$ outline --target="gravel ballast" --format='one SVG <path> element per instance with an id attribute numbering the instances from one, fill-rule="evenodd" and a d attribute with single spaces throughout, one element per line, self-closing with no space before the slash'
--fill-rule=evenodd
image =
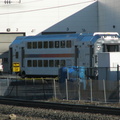
<path id="1" fill-rule="evenodd" d="M 15 106 L 5 105 L 0 104 L 0 120 L 7 120 L 12 119 L 8 117 L 12 114 L 13 114 L 17 117 L 16 118 L 12 120 L 120 120 L 120 116 L 106 115 L 97 114 L 83 113 L 69 112 L 57 110 L 45 109 L 36 108 L 22 107 Z"/>

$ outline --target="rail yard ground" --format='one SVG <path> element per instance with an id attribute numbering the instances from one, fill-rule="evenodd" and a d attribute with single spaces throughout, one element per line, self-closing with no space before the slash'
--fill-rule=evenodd
<path id="1" fill-rule="evenodd" d="M 73 112 L 65 111 L 55 110 L 47 109 L 35 108 L 25 107 L 21 107 L 10 105 L 6 105 L 0 104 L 0 120 L 10 120 L 8 119 L 15 120 L 120 120 L 120 116 L 108 115 L 95 114 L 87 113 Z M 109 106 L 111 105 L 111 107 L 120 107 L 120 104 L 102 104 L 100 105 Z M 92 106 L 94 104 L 94 105 L 98 105 L 98 103 L 93 103 L 92 102 Z M 13 118 L 10 118 L 10 115 L 13 115 Z M 74 102 L 70 101 L 71 102 L 74 104 L 76 104 Z M 91 103 L 87 103 L 87 104 L 91 104 Z M 68 102 L 67 100 L 66 102 Z M 81 103 L 80 101 L 79 103 Z M 78 105 L 78 102 L 77 103 Z"/>
<path id="2" fill-rule="evenodd" d="M 15 119 L 14 117 L 13 120 L 120 120 L 120 116 L 106 115 L 97 114 L 85 113 L 69 112 L 57 110 L 45 109 L 32 108 L 24 107 L 12 106 L 8 105 L 4 105 L 0 104 L 0 120 L 7 120 L 11 119 L 8 117 L 12 114 L 15 115 Z M 21 96 L 22 99 L 24 96 L 22 96 L 21 94 L 24 94 L 25 96 L 26 97 L 25 98 L 32 94 L 35 99 L 38 93 L 40 94 L 43 89 L 44 95 L 48 94 L 46 91 L 46 85 L 48 90 L 48 87 L 53 93 L 53 87 L 52 90 L 50 86 L 49 88 L 48 86 L 52 85 L 49 83 L 50 84 L 44 82 L 44 84 L 41 84 L 41 82 L 37 88 L 37 86 L 39 82 L 34 80 L 26 80 L 25 85 L 21 84 L 24 82 L 19 81 L 19 82 L 17 80 L 17 84 L 22 83 L 16 86 L 15 82 L 16 84 L 16 79 L 9 85 L 6 83 L 9 83 L 10 82 L 5 82 L 5 78 L 3 83 L 2 81 L 1 84 L 2 85 L 0 89 L 3 87 L 5 88 L 5 86 L 3 86 L 7 84 L 8 86 L 9 89 L 6 90 L 11 91 L 9 95 L 13 95 L 14 94 L 19 97 L 18 95 L 21 95 Z M 50 99 L 46 101 L 50 101 L 59 102 L 65 103 L 78 104 L 87 104 L 101 106 L 105 106 L 116 107 L 120 108 L 120 103 L 115 102 L 113 103 L 106 103 L 94 102 L 89 99 L 88 101 L 80 100 L 64 100 L 54 99 L 50 98 Z M 15 79 L 17 77 L 18 79 L 18 76 L 14 76 Z M 7 78 L 6 81 L 8 80 Z M 39 90 L 40 88 L 40 92 Z"/>

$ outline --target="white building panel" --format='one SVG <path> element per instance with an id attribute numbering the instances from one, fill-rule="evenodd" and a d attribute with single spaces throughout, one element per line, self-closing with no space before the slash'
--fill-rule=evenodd
<path id="1" fill-rule="evenodd" d="M 120 13 L 119 15 L 120 7 L 120 0 L 98 0 L 98 10 L 99 22 L 99 26 L 98 24 L 99 28 L 99 31 L 105 31 L 116 32 L 120 33 L 120 23 L 119 25 L 120 17 Z"/>
<path id="2" fill-rule="evenodd" d="M 120 52 L 105 52 L 103 53 L 98 53 L 98 67 L 117 67 L 117 65 L 120 65 Z"/>
<path id="3" fill-rule="evenodd" d="M 26 32 L 26 35 L 35 35 L 41 32 L 46 31 L 50 31 L 48 32 L 55 31 L 74 31 L 79 33 L 82 32 L 92 32 L 97 31 L 97 1 L 95 0 L 75 0 L 77 1 L 69 0 L 53 0 L 52 2 L 49 0 L 6 0 L 11 2 L 10 3 L 5 3 L 5 1 L 4 0 L 0 2 L 0 20 L 2 24 L 0 24 L 0 29 L 2 32 L 6 32 L 6 28 L 10 28 L 10 32 Z"/>
<path id="4" fill-rule="evenodd" d="M 113 90 L 112 89 L 114 90 L 116 88 L 118 79 L 120 78 L 118 78 L 118 74 L 117 65 L 119 65 L 120 67 L 120 52 L 110 52 L 108 53 L 98 53 L 98 67 L 99 65 L 98 72 L 99 88 L 99 89 L 103 89 L 103 80 L 106 80 L 107 85 L 106 85 L 109 90 Z M 120 75 L 120 72 L 119 73 Z"/>

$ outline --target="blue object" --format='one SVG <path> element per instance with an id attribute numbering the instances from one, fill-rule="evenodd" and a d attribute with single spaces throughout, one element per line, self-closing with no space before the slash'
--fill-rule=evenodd
<path id="1" fill-rule="evenodd" d="M 74 82 L 78 80 L 79 77 L 81 83 L 83 83 L 83 86 L 85 90 L 86 88 L 86 82 L 85 71 L 85 67 L 83 66 L 79 67 L 73 66 L 71 67 L 63 67 L 59 69 L 59 83 L 64 83 L 65 81 L 65 79 L 67 79 L 72 82 Z"/>

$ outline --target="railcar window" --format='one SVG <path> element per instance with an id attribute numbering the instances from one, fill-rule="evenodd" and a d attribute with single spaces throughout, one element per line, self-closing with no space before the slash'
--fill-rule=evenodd
<path id="1" fill-rule="evenodd" d="M 38 42 L 38 48 L 42 48 L 42 42 Z"/>
<path id="2" fill-rule="evenodd" d="M 49 67 L 54 67 L 54 60 L 49 60 Z"/>
<path id="3" fill-rule="evenodd" d="M 61 60 L 61 66 L 65 66 L 66 62 L 65 64 L 65 60 Z"/>
<path id="4" fill-rule="evenodd" d="M 15 55 L 17 59 L 19 56 L 18 52 L 17 51 Z"/>
<path id="5" fill-rule="evenodd" d="M 44 44 L 44 48 L 48 48 L 48 41 L 45 41 Z"/>
<path id="6" fill-rule="evenodd" d="M 37 42 L 33 42 L 33 48 L 36 49 L 37 47 Z"/>
<path id="7" fill-rule="evenodd" d="M 55 67 L 58 67 L 59 65 L 59 60 L 55 60 Z"/>
<path id="8" fill-rule="evenodd" d="M 31 42 L 27 42 L 27 48 L 30 49 L 32 48 L 32 43 Z"/>
<path id="9" fill-rule="evenodd" d="M 48 67 L 48 60 L 44 60 L 44 67 Z"/>
<path id="10" fill-rule="evenodd" d="M 66 44 L 67 49 L 68 48 L 71 48 L 71 40 L 68 40 Z"/>
<path id="11" fill-rule="evenodd" d="M 32 61 L 30 60 L 27 61 L 27 66 L 30 67 L 32 67 Z"/>
<path id="12" fill-rule="evenodd" d="M 6 63 L 8 62 L 8 58 L 3 58 L 3 62 Z"/>
<path id="13" fill-rule="evenodd" d="M 119 50 L 119 44 L 117 45 L 105 45 L 104 43 L 103 47 L 103 51 L 106 52 L 118 52 Z"/>
<path id="14" fill-rule="evenodd" d="M 98 61 L 98 58 L 96 54 L 95 56 L 95 63 L 99 62 Z"/>
<path id="15" fill-rule="evenodd" d="M 59 48 L 59 41 L 55 41 L 55 48 Z"/>
<path id="16" fill-rule="evenodd" d="M 49 48 L 53 48 L 54 46 L 54 42 L 53 41 L 49 41 Z"/>
<path id="17" fill-rule="evenodd" d="M 33 67 L 37 67 L 37 60 L 33 60 Z"/>
<path id="18" fill-rule="evenodd" d="M 65 41 L 61 41 L 61 48 L 65 48 Z"/>
<path id="19" fill-rule="evenodd" d="M 42 60 L 38 60 L 38 67 L 42 67 Z"/>

